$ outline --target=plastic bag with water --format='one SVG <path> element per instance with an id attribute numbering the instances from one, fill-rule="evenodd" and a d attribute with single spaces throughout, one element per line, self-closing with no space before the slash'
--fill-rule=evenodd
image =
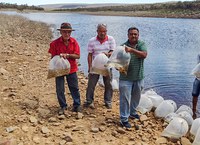
<path id="1" fill-rule="evenodd" d="M 189 113 L 190 113 L 191 116 L 193 116 L 193 112 L 191 108 L 189 106 L 185 105 L 181 105 L 176 112 L 178 115 L 179 112 L 186 111 Z"/>
<path id="2" fill-rule="evenodd" d="M 193 75 L 197 77 L 198 78 L 200 78 L 200 63 L 198 63 L 193 69 L 191 73 Z"/>
<path id="3" fill-rule="evenodd" d="M 186 120 L 189 126 L 191 126 L 193 122 L 193 119 L 190 113 L 186 111 L 182 111 L 178 113 L 178 116 Z"/>
<path id="4" fill-rule="evenodd" d="M 97 55 L 92 62 L 92 67 L 90 73 L 99 74 L 104 76 L 108 76 L 110 72 L 109 73 L 109 69 L 104 65 L 106 65 L 108 61 L 108 57 L 103 53 L 101 53 Z"/>
<path id="5" fill-rule="evenodd" d="M 140 99 L 139 106 L 138 104 L 137 110 L 143 114 L 147 112 L 151 111 L 152 107 L 153 107 L 153 103 L 152 103 L 151 99 L 149 99 L 146 95 L 142 94 Z"/>
<path id="6" fill-rule="evenodd" d="M 177 114 L 173 112 L 171 113 L 170 113 L 167 115 L 166 115 L 164 119 L 166 123 L 167 122 L 168 123 L 173 120 L 174 117 L 178 117 L 178 114 Z"/>
<path id="7" fill-rule="evenodd" d="M 47 77 L 49 80 L 49 78 L 61 76 L 69 74 L 70 70 L 70 64 L 68 60 L 63 58 L 64 57 L 60 57 L 60 55 L 57 55 L 55 56 L 50 60 L 48 73 Z"/>
<path id="8" fill-rule="evenodd" d="M 130 53 L 127 53 L 125 50 L 125 46 L 117 46 L 112 53 L 112 55 L 111 55 L 107 64 L 108 67 L 112 67 L 116 68 L 119 72 L 126 74 L 127 74 L 127 72 L 131 56 L 130 57 Z"/>
<path id="9" fill-rule="evenodd" d="M 182 118 L 178 117 L 174 117 L 172 121 L 170 121 L 170 122 L 166 128 L 165 128 L 161 134 L 161 136 L 172 138 L 178 139 L 179 138 L 186 135 L 188 131 L 189 128 L 187 122 Z"/>
<path id="10" fill-rule="evenodd" d="M 200 118 L 196 118 L 193 122 L 191 127 L 190 132 L 192 135 L 196 136 L 197 131 L 200 127 Z"/>
<path id="11" fill-rule="evenodd" d="M 198 128 L 195 138 L 192 144 L 193 145 L 200 145 L 200 128 Z"/>
<path id="12" fill-rule="evenodd" d="M 159 104 L 159 105 L 154 112 L 155 116 L 158 117 L 162 118 L 166 117 L 169 113 L 173 113 L 175 109 L 174 104 L 175 102 L 171 100 L 164 100 L 163 102 Z"/>
<path id="13" fill-rule="evenodd" d="M 165 99 L 161 96 L 156 94 L 152 95 L 147 95 L 148 98 L 150 98 L 153 104 L 153 107 L 156 108 L 160 105 L 158 104 L 161 104 L 164 100 Z"/>

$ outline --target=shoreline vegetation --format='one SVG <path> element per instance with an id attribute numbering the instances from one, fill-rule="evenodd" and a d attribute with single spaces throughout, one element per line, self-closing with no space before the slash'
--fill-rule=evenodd
<path id="1" fill-rule="evenodd" d="M 184 18 L 199 19 L 200 17 L 200 1 L 186 1 L 182 2 L 181 1 L 177 2 L 156 3 L 152 4 L 125 4 L 114 6 L 100 6 L 96 5 L 95 7 L 91 7 L 88 5 L 84 7 L 81 4 L 79 8 L 77 4 L 77 8 L 73 8 L 75 4 L 71 5 L 64 5 L 64 3 L 61 7 L 63 8 L 45 8 L 33 6 L 21 5 L 19 6 L 15 4 L 0 3 L 0 10 L 4 10 L 9 8 L 16 9 L 22 12 L 24 11 L 31 10 L 36 10 L 42 12 L 73 12 L 77 13 L 95 15 L 116 16 L 120 16 L 141 17 L 147 17 L 168 18 Z"/>
<path id="2" fill-rule="evenodd" d="M 12 16 L 4 14 L 0 14 L 0 19 L 1 23 L 0 28 L 0 58 L 0 142 L 1 145 L 31 145 L 35 144 L 60 145 L 68 144 L 73 145 L 83 144 L 98 145 L 181 145 L 187 145 L 191 144 L 187 135 L 177 140 L 171 140 L 165 137 L 161 137 L 161 133 L 167 125 L 162 119 L 156 118 L 154 116 L 154 112 L 149 112 L 141 116 L 141 121 L 135 120 L 130 121 L 133 127 L 137 123 L 137 128 L 131 128 L 130 131 L 120 127 L 119 120 L 119 93 L 117 90 L 113 95 L 113 107 L 111 110 L 107 110 L 105 106 L 103 106 L 103 94 L 104 90 L 101 86 L 97 85 L 95 91 L 95 98 L 94 102 L 96 109 L 83 108 L 82 113 L 76 113 L 72 112 L 72 102 L 73 102 L 68 89 L 66 91 L 67 102 L 69 107 L 65 115 L 58 116 L 57 111 L 59 107 L 55 91 L 55 79 L 47 79 L 48 64 L 50 57 L 48 53 L 49 44 L 52 37 L 52 33 L 47 24 L 28 20 L 19 16 Z M 82 105 L 85 99 L 87 80 L 83 74 L 79 71 L 78 78 Z"/>

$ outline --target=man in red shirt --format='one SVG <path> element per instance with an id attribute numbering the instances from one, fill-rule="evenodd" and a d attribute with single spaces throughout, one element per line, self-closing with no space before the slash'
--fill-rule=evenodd
<path id="1" fill-rule="evenodd" d="M 56 88 L 57 98 L 61 108 L 60 109 L 58 113 L 60 115 L 64 114 L 64 110 L 67 109 L 67 103 L 66 103 L 64 79 L 66 76 L 66 80 L 73 99 L 73 111 L 78 112 L 79 112 L 81 108 L 80 107 L 81 103 L 79 89 L 78 84 L 78 80 L 76 72 L 78 71 L 78 68 L 76 60 L 80 58 L 80 48 L 78 43 L 75 38 L 71 37 L 71 32 L 74 31 L 69 23 L 62 23 L 60 27 L 60 29 L 56 29 L 60 31 L 61 36 L 55 40 L 50 43 L 50 47 L 48 52 L 52 54 L 51 55 L 52 59 L 55 55 L 59 55 L 65 59 L 66 59 L 69 61 L 70 65 L 70 72 L 69 74 L 64 76 L 56 77 L 55 81 L 56 83 Z"/>

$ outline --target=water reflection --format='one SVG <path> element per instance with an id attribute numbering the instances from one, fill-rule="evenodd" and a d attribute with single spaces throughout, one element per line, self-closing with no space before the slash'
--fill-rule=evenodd
<path id="1" fill-rule="evenodd" d="M 183 104 L 191 106 L 191 95 L 192 85 L 194 78 L 190 73 L 193 67 L 195 66 L 197 53 L 199 52 L 200 42 L 200 30 L 199 28 L 200 20 L 196 19 L 151 18 L 128 17 L 116 16 L 97 16 L 67 13 L 27 13 L 5 12 L 11 14 L 17 14 L 22 15 L 32 20 L 41 21 L 47 23 L 52 26 L 55 37 L 60 36 L 57 30 L 62 22 L 66 21 L 70 22 L 75 30 L 71 35 L 77 39 L 81 47 L 81 56 L 80 61 L 81 65 L 80 69 L 86 73 L 87 73 L 87 63 L 85 63 L 87 60 L 87 46 L 88 40 L 92 37 L 96 35 L 96 25 L 99 23 L 106 23 L 108 26 L 108 34 L 112 35 L 116 40 L 118 46 L 127 40 L 127 29 L 131 26 L 135 26 L 139 28 L 140 32 L 140 38 L 145 41 L 148 47 L 148 56 L 145 62 L 145 89 L 153 88 L 158 94 L 162 96 L 166 99 L 173 99 L 179 106 Z M 200 107 L 200 101 L 199 103 L 199 109 Z"/>

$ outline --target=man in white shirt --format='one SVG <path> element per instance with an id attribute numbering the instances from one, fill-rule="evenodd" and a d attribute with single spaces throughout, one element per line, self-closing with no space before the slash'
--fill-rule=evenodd
<path id="1" fill-rule="evenodd" d="M 89 40 L 88 47 L 88 70 L 89 76 L 87 89 L 86 94 L 86 101 L 84 105 L 85 107 L 89 107 L 94 109 L 94 103 L 93 105 L 94 97 L 94 93 L 95 87 L 99 79 L 100 74 L 95 74 L 91 72 L 92 64 L 92 62 L 97 55 L 101 53 L 104 53 L 108 58 L 111 55 L 113 50 L 115 49 L 116 45 L 114 38 L 111 36 L 107 35 L 107 26 L 104 24 L 98 24 L 97 29 L 97 36 L 94 37 Z M 107 109 L 111 109 L 112 107 L 112 100 L 113 90 L 111 84 L 111 78 L 108 74 L 108 76 L 103 76 L 103 81 L 105 86 L 104 97 L 104 102 Z"/>

